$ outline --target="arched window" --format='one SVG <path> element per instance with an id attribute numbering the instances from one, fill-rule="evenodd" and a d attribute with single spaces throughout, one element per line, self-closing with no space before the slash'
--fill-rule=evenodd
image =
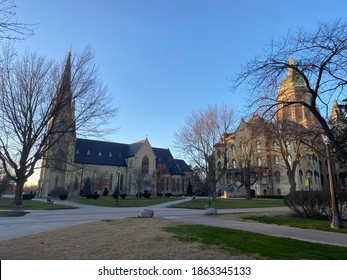
<path id="1" fill-rule="evenodd" d="M 279 157 L 278 156 L 274 156 L 274 162 L 277 166 L 279 163 Z"/>
<path id="2" fill-rule="evenodd" d="M 292 159 L 291 155 L 288 155 L 287 159 L 290 166 L 292 166 Z"/>
<path id="3" fill-rule="evenodd" d="M 261 146 L 260 141 L 256 141 L 256 150 L 259 154 L 261 150 Z"/>
<path id="4" fill-rule="evenodd" d="M 113 174 L 111 173 L 109 177 L 109 189 L 112 190 L 113 186 Z"/>
<path id="5" fill-rule="evenodd" d="M 275 171 L 275 173 L 274 174 L 276 183 L 280 183 L 280 172 L 279 171 Z"/>
<path id="6" fill-rule="evenodd" d="M 232 167 L 235 168 L 236 168 L 236 160 L 234 158 L 232 161 Z"/>
<path id="7" fill-rule="evenodd" d="M 233 157 L 235 157 L 235 147 L 233 144 L 231 147 L 231 152 Z"/>
<path id="8" fill-rule="evenodd" d="M 303 183 L 303 172 L 300 168 L 299 173 L 300 184 L 301 183 Z"/>
<path id="9" fill-rule="evenodd" d="M 278 146 L 277 142 L 274 142 L 274 150 L 277 151 L 278 151 Z"/>
<path id="10" fill-rule="evenodd" d="M 149 168 L 149 163 L 147 155 L 145 155 L 142 160 L 142 173 L 147 174 L 148 174 Z"/>

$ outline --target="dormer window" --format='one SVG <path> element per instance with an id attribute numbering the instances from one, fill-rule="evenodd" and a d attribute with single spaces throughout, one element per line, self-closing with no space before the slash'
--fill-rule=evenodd
<path id="1" fill-rule="evenodd" d="M 122 153 L 119 153 L 119 158 L 122 158 Z"/>
<path id="2" fill-rule="evenodd" d="M 75 154 L 79 154 L 79 150 L 77 149 L 75 153 Z"/>
<path id="3" fill-rule="evenodd" d="M 89 156 L 90 154 L 91 156 L 91 153 L 89 149 L 86 154 Z"/>
<path id="4" fill-rule="evenodd" d="M 112 153 L 110 152 L 109 151 L 108 157 L 112 157 Z"/>
<path id="5" fill-rule="evenodd" d="M 101 150 L 100 152 L 99 150 L 98 156 L 102 156 Z"/>

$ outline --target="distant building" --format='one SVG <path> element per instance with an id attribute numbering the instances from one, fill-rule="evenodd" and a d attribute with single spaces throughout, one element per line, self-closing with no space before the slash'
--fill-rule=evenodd
<path id="1" fill-rule="evenodd" d="M 266 120 L 257 115 L 247 121 L 243 119 L 235 131 L 223 136 L 227 142 L 228 156 L 228 171 L 218 185 L 217 189 L 224 190 L 231 196 L 245 196 L 245 188 L 235 174 L 246 171 L 242 167 L 240 161 L 244 165 L 248 156 L 251 162 L 253 174 L 257 172 L 261 173 L 256 182 L 252 185 L 251 190 L 253 196 L 262 196 L 287 195 L 290 191 L 290 186 L 286 163 L 282 157 L 280 144 L 274 136 L 266 128 L 268 124 Z M 276 99 L 277 107 L 274 123 L 285 123 L 293 128 L 292 135 L 300 136 L 297 130 L 305 132 L 312 130 L 318 126 L 315 118 L 309 110 L 300 104 L 286 105 L 288 101 L 304 101 L 309 102 L 310 95 L 302 78 L 290 68 L 286 77 L 280 85 Z M 292 137 L 288 137 L 288 142 L 285 138 L 285 152 L 287 156 L 287 162 L 291 167 L 296 156 L 303 156 L 297 166 L 294 176 L 296 184 L 296 190 L 329 190 L 329 177 L 327 169 L 327 160 L 323 153 L 319 153 L 303 143 L 295 143 Z M 333 163 L 335 187 L 346 188 L 346 179 L 341 166 L 337 163 Z M 332 125 L 339 114 L 339 106 L 335 100 L 330 119 Z M 216 165 L 221 165 L 222 158 L 218 158 L 218 146 L 217 144 Z M 295 63 L 290 58 L 289 63 Z"/>
<path id="2" fill-rule="evenodd" d="M 187 186 L 192 175 L 192 169 L 182 160 L 174 159 L 169 149 L 165 149 L 152 147 L 147 139 L 131 144 L 125 144 L 77 138 L 74 123 L 74 104 L 70 84 L 70 53 L 66 63 L 65 69 L 57 95 L 57 100 L 64 100 L 65 106 L 62 110 L 53 106 L 51 110 L 59 110 L 57 117 L 51 120 L 49 124 L 56 132 L 47 144 L 48 146 L 53 143 L 47 151 L 42 163 L 39 185 L 39 193 L 45 196 L 49 194 L 56 188 L 64 188 L 69 195 L 79 195 L 87 178 L 91 180 L 94 190 L 102 190 L 107 188 L 110 194 L 118 189 L 120 194 L 134 195 L 138 193 L 148 192 L 154 195 L 167 193 L 178 194 L 185 194 Z M 63 135 L 58 133 L 64 131 Z"/>

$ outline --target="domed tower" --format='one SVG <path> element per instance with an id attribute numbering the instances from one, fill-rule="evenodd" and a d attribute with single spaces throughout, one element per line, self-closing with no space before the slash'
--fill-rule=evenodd
<path id="1" fill-rule="evenodd" d="M 304 106 L 298 103 L 300 102 L 310 104 L 311 100 L 311 94 L 308 89 L 305 81 L 303 77 L 294 69 L 289 66 L 294 65 L 294 61 L 291 56 L 288 61 L 289 67 L 287 75 L 280 85 L 276 99 L 278 110 L 276 117 L 280 120 L 290 120 L 306 127 L 311 126 L 315 121 L 315 119 L 311 112 Z"/>

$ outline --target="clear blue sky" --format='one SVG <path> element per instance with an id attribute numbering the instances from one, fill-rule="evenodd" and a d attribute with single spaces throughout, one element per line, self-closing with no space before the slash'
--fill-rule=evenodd
<path id="1" fill-rule="evenodd" d="M 17 12 L 18 21 L 28 23 L 36 23 L 35 36 L 15 44 L 20 52 L 27 49 L 36 51 L 40 54 L 57 59 L 63 58 L 69 49 L 81 50 L 90 45 L 96 54 L 95 62 L 99 67 L 101 77 L 121 109 L 117 118 L 111 122 L 121 128 L 117 134 L 109 135 L 107 139 L 116 142 L 131 143 L 148 137 L 152 146 L 167 148 L 173 145 L 173 134 L 179 127 L 184 125 L 184 118 L 194 109 L 203 108 L 210 104 L 225 102 L 233 104 L 242 112 L 248 93 L 240 91 L 236 96 L 229 93 L 229 78 L 240 70 L 241 64 L 255 55 L 267 44 L 272 36 L 276 37 L 299 27 L 314 27 L 318 21 L 345 17 L 347 12 L 347 1 L 297 0 L 286 1 L 248 0 L 99 0 L 14 0 L 18 7 Z"/>

